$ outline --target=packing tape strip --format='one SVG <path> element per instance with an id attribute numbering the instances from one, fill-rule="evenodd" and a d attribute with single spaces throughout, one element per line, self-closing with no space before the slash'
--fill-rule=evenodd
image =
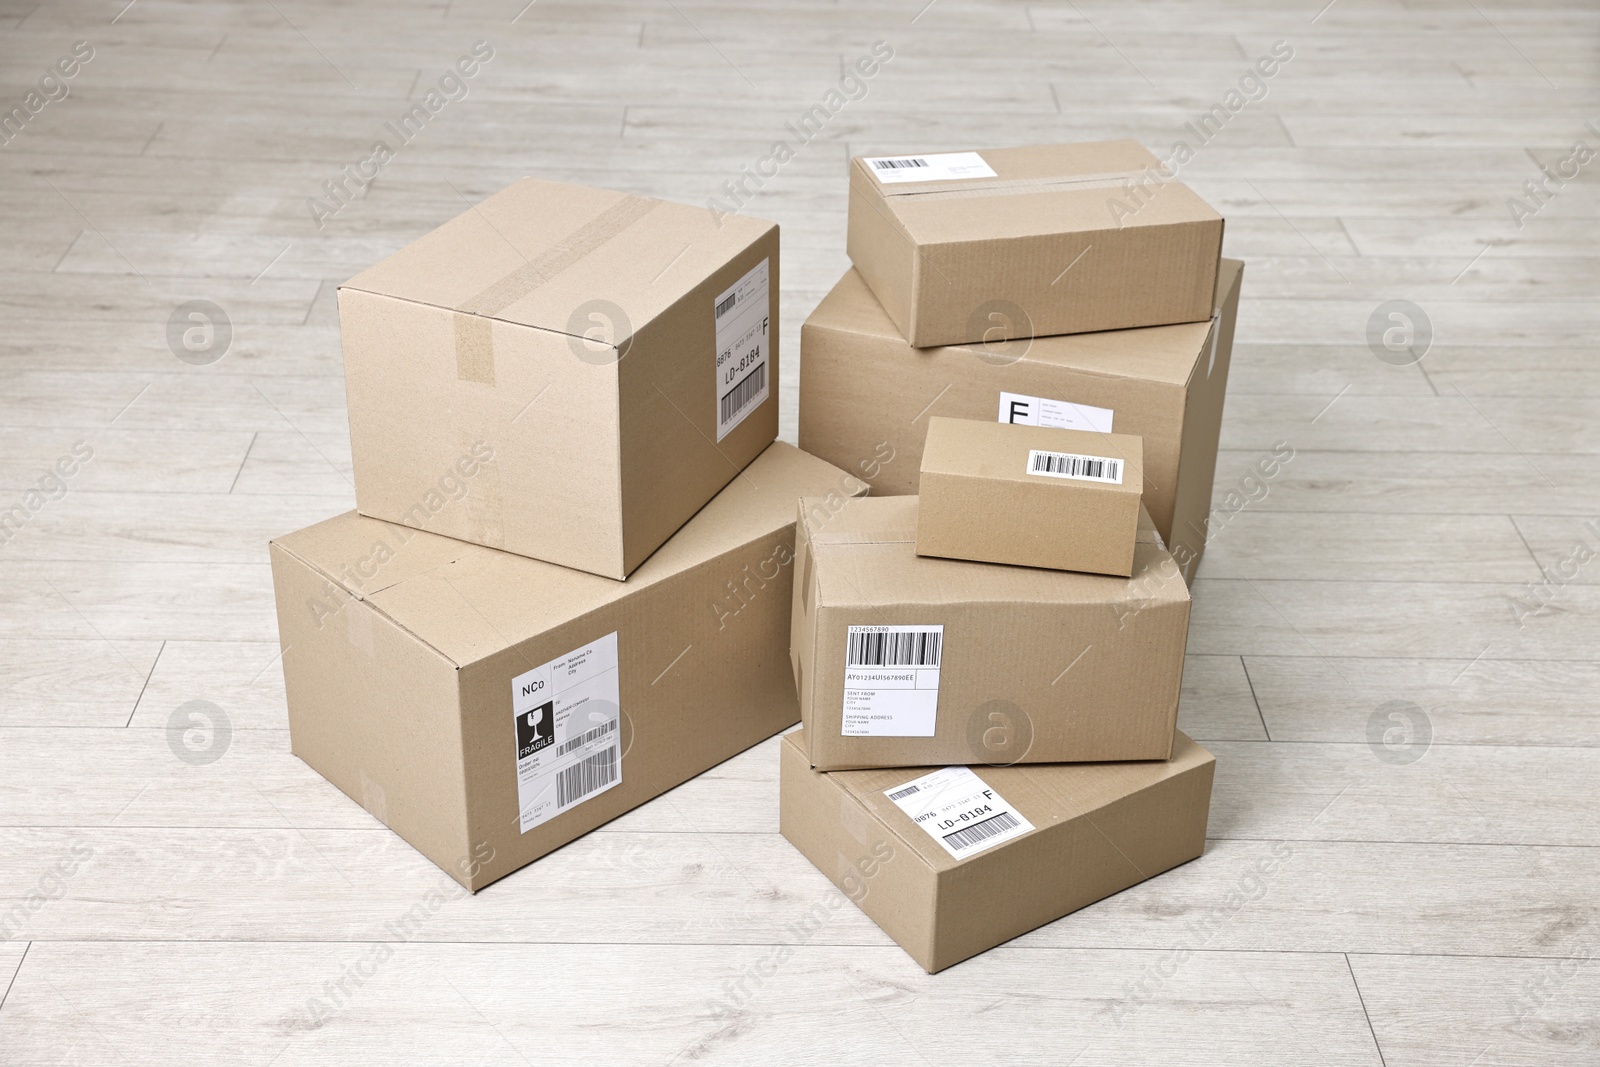
<path id="1" fill-rule="evenodd" d="M 881 196 L 915 196 L 925 199 L 956 199 L 1037 192 L 1060 186 L 1076 189 L 1116 188 L 1151 174 L 1160 175 L 1152 168 L 1140 171 L 1109 172 L 1077 176 L 1010 179 L 957 179 L 949 181 L 926 183 L 931 187 L 921 189 L 879 185 L 878 190 Z M 1171 179 L 1158 182 L 1164 185 L 1176 180 Z"/>
<path id="2" fill-rule="evenodd" d="M 661 201 L 628 195 L 568 235 L 536 258 L 528 261 L 453 309 L 458 379 L 492 385 L 495 381 L 491 318 L 571 267 L 589 254 L 633 225 L 655 208 Z"/>

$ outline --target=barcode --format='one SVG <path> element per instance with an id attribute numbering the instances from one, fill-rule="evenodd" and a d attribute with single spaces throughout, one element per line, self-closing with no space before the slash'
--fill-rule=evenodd
<path id="1" fill-rule="evenodd" d="M 578 737 L 570 739 L 558 746 L 554 756 L 558 757 L 587 744 L 599 738 L 617 728 L 617 722 L 613 720 L 593 729 Z"/>
<path id="2" fill-rule="evenodd" d="M 895 801 L 916 793 L 920 791 L 920 786 L 913 784 L 887 794 L 888 800 Z"/>
<path id="3" fill-rule="evenodd" d="M 921 168 L 931 166 L 926 160 L 919 158 L 906 158 L 904 159 L 875 159 L 871 161 L 873 167 L 877 169 L 892 169 Z"/>
<path id="4" fill-rule="evenodd" d="M 719 318 L 727 311 L 733 308 L 737 300 L 737 292 L 729 294 L 726 298 L 717 303 L 714 310 L 714 318 Z"/>
<path id="5" fill-rule="evenodd" d="M 847 666 L 905 666 L 936 667 L 940 665 L 942 632 L 929 630 L 923 631 L 880 632 L 850 632 L 847 638 Z"/>
<path id="6" fill-rule="evenodd" d="M 1033 473 L 1121 483 L 1121 460 L 1099 457 L 1032 450 L 1030 454 L 1029 472 Z"/>
<path id="7" fill-rule="evenodd" d="M 1009 812 L 1002 812 L 982 822 L 944 835 L 943 840 L 954 849 L 963 849 L 1004 832 L 1019 825 L 1017 819 Z"/>
<path id="8" fill-rule="evenodd" d="M 586 758 L 559 772 L 557 776 L 557 806 L 559 810 L 616 781 L 617 765 L 617 748 L 613 746 L 602 752 Z"/>
<path id="9" fill-rule="evenodd" d="M 767 364 L 760 363 L 720 399 L 720 423 L 725 425 L 753 401 L 766 386 Z"/>

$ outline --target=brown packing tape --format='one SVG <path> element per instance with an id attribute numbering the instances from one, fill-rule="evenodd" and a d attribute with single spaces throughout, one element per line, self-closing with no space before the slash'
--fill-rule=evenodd
<path id="1" fill-rule="evenodd" d="M 458 378 L 492 385 L 494 381 L 494 360 L 491 318 L 569 268 L 640 220 L 662 201 L 633 196 L 624 197 L 534 259 L 527 261 L 454 309 Z"/>
<path id="2" fill-rule="evenodd" d="M 918 183 L 876 184 L 879 194 L 886 197 L 914 195 L 926 199 L 957 199 L 984 196 L 1029 193 L 1058 186 L 1088 189 L 1121 187 L 1124 183 L 1137 180 L 1153 174 L 1160 178 L 1159 171 L 1150 168 L 1140 171 L 1127 171 L 1063 177 L 1058 176 L 1016 179 L 956 179 L 928 182 L 926 188 L 900 188 L 899 185 L 914 185 Z M 1176 178 L 1159 180 L 1162 185 L 1176 182 Z"/>

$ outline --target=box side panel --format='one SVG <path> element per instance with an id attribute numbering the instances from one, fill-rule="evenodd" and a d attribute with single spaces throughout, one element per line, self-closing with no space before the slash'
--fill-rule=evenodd
<path id="1" fill-rule="evenodd" d="M 786 742 L 780 746 L 780 833 L 833 883 L 844 897 L 829 895 L 820 906 L 830 912 L 843 905 L 845 897 L 854 902 L 925 970 L 935 970 L 933 934 L 935 872 L 830 777 L 810 769 L 802 744 Z"/>
<path id="2" fill-rule="evenodd" d="M 788 656 L 794 530 L 792 524 L 471 665 L 462 670 L 471 841 L 494 851 L 473 888 L 488 884 L 795 723 L 800 716 Z M 517 738 L 512 701 L 513 679 L 612 633 L 617 634 L 620 783 L 572 805 L 549 820 L 522 833 L 517 775 Z"/>
<path id="3" fill-rule="evenodd" d="M 913 281 L 918 253 L 918 247 L 894 219 L 890 208 L 872 187 L 875 182 L 852 163 L 850 170 L 850 189 L 848 199 L 847 254 L 878 301 L 903 335 L 909 336 L 912 326 Z"/>
<path id="4" fill-rule="evenodd" d="M 297 558 L 274 543 L 271 557 L 292 747 L 294 753 L 431 860 L 465 884 L 461 861 L 469 854 L 456 668 L 366 603 L 353 598 Z"/>
<path id="5" fill-rule="evenodd" d="M 778 228 L 774 226 L 655 319 L 639 327 L 619 365 L 621 399 L 620 436 L 623 461 L 620 475 L 625 550 L 621 577 L 634 569 L 776 439 L 778 427 L 779 337 L 779 269 Z M 718 442 L 718 398 L 720 389 L 714 308 L 718 297 L 765 259 L 768 265 L 768 312 L 764 338 L 768 357 L 765 374 L 767 396 Z"/>
<path id="6" fill-rule="evenodd" d="M 348 289 L 339 290 L 340 318 L 358 509 L 366 515 L 612 577 L 622 574 L 622 521 L 619 493 L 617 369 L 613 362 L 591 362 L 582 340 Z"/>
<path id="7" fill-rule="evenodd" d="M 1214 763 L 1208 761 L 1089 813 L 1049 827 L 943 871 L 939 879 L 934 970 L 951 966 L 1203 854 Z"/>
<path id="8" fill-rule="evenodd" d="M 1219 292 L 1214 342 L 1209 359 L 1198 362 L 1188 388 L 1185 406 L 1176 496 L 1168 545 L 1188 581 L 1193 582 L 1207 539 L 1219 441 L 1242 278 L 1243 264 L 1228 259 L 1219 275 L 1219 288 L 1225 282 L 1228 288 Z"/>

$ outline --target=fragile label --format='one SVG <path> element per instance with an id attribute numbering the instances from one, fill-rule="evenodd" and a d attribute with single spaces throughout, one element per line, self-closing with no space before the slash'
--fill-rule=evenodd
<path id="1" fill-rule="evenodd" d="M 966 766 L 942 768 L 886 791 L 885 795 L 954 857 L 961 859 L 1032 831 L 1033 825 L 992 788 Z"/>
<path id="2" fill-rule="evenodd" d="M 1094 406 L 1001 391 L 999 398 L 998 422 L 1110 433 L 1113 427 L 1114 410 Z"/>
<path id="3" fill-rule="evenodd" d="M 976 151 L 895 157 L 867 157 L 863 160 L 880 183 L 887 184 L 930 181 L 997 177 L 996 173 Z"/>
<path id="4" fill-rule="evenodd" d="M 1121 485 L 1123 477 L 1121 459 L 1038 450 L 1030 450 L 1025 473 L 1041 476 Z"/>
<path id="5" fill-rule="evenodd" d="M 511 683 L 515 721 L 516 761 L 521 833 L 525 833 L 579 803 L 620 784 L 620 720 L 617 636 L 615 632 L 515 677 Z"/>
<path id="6" fill-rule="evenodd" d="M 843 736 L 927 737 L 935 735 L 943 632 L 943 625 L 870 625 L 848 627 L 842 725 Z"/>
<path id="7" fill-rule="evenodd" d="M 769 398 L 770 311 L 769 306 L 769 259 L 764 259 L 736 283 L 717 297 L 714 306 L 716 355 L 717 443 Z"/>

